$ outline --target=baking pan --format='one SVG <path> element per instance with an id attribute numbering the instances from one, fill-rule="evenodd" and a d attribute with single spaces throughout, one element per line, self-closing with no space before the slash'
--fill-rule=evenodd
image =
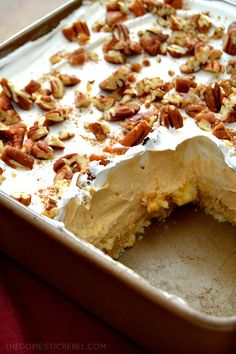
<path id="1" fill-rule="evenodd" d="M 55 227 L 53 223 L 24 207 L 0 191 L 0 249 L 22 265 L 52 285 L 118 330 L 128 336 L 153 353 L 236 353 L 236 313 L 234 312 L 236 280 L 234 251 L 236 246 L 234 238 L 235 229 L 227 224 L 220 224 L 191 207 L 180 209 L 165 224 L 155 223 L 148 229 L 144 238 L 122 256 L 119 261 L 114 261 L 91 245 L 78 239 L 68 232 Z M 3 57 L 27 41 L 33 40 L 48 32 L 63 18 L 79 5 L 81 1 L 71 1 L 48 16 L 0 45 L 0 56 Z M 217 290 L 223 290 L 219 300 L 220 311 L 216 313 L 214 306 L 214 299 L 218 299 L 217 294 L 213 295 L 213 311 L 207 304 L 207 296 L 198 292 L 200 285 L 204 287 L 211 281 L 214 273 L 211 269 L 204 280 L 199 274 L 204 274 L 204 270 L 200 267 L 206 260 L 206 268 L 213 264 L 212 269 L 220 269 L 217 274 L 222 278 Z M 232 291 L 232 306 L 226 305 L 223 311 L 224 285 L 228 284 L 228 292 Z M 222 258 L 218 262 L 213 262 L 218 256 L 222 247 Z M 198 270 L 198 275 L 194 277 L 194 270 Z M 209 254 L 213 244 L 214 252 Z M 195 289 L 189 289 L 195 283 Z M 211 284 L 205 291 L 210 291 Z M 164 262 L 160 262 L 161 255 Z M 177 258 L 178 254 L 182 263 Z M 200 226 L 204 224 L 204 230 Z"/>

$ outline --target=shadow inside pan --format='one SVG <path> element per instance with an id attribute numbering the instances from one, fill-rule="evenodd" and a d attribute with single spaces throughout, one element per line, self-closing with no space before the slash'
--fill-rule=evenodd
<path id="1" fill-rule="evenodd" d="M 196 309 L 208 314 L 219 316 L 229 316 L 236 315 L 236 228 L 227 223 L 222 223 L 217 221 L 192 205 L 177 208 L 168 220 L 164 222 L 153 221 L 151 225 L 146 231 L 144 237 L 137 241 L 135 246 L 124 253 L 119 259 L 120 262 L 126 265 L 134 270 L 145 278 L 152 284 L 171 293 L 179 296 L 184 299 Z"/>

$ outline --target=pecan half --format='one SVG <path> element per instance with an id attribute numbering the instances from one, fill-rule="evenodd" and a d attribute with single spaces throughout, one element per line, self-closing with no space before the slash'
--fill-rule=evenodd
<path id="1" fill-rule="evenodd" d="M 223 45 L 223 51 L 230 55 L 236 55 L 236 22 L 232 22 L 228 29 Z"/>
<path id="2" fill-rule="evenodd" d="M 88 128 L 95 136 L 98 141 L 104 141 L 107 137 L 107 132 L 105 126 L 98 122 L 93 122 L 95 123 L 90 123 L 88 124 Z"/>
<path id="3" fill-rule="evenodd" d="M 122 145 L 130 147 L 133 146 L 140 144 L 143 140 L 148 134 L 152 129 L 148 124 L 146 121 L 142 121 L 136 125 L 132 130 L 128 132 L 125 136 L 120 142 Z"/>
<path id="4" fill-rule="evenodd" d="M 18 167 L 30 170 L 33 168 L 34 161 L 33 157 L 28 155 L 17 148 L 12 147 L 10 146 L 6 146 L 3 151 L 1 155 L 1 160 L 11 167 L 16 168 Z"/>
<path id="5" fill-rule="evenodd" d="M 122 66 L 118 69 L 111 75 L 106 79 L 99 84 L 100 89 L 104 90 L 105 91 L 113 91 L 123 86 L 128 77 L 130 71 L 129 70 L 126 66 Z"/>
<path id="6" fill-rule="evenodd" d="M 183 127 L 183 118 L 180 112 L 175 106 L 171 105 L 170 105 L 162 108 L 160 118 L 160 123 L 168 128 L 171 126 L 173 128 L 177 129 Z"/>
<path id="7" fill-rule="evenodd" d="M 33 146 L 31 152 L 31 153 L 34 157 L 38 159 L 49 160 L 53 158 L 53 150 L 52 148 L 48 146 L 48 144 L 43 141 L 37 141 Z"/>
<path id="8" fill-rule="evenodd" d="M 23 204 L 23 205 L 28 206 L 31 204 L 31 200 L 32 198 L 30 194 L 23 192 L 16 192 L 11 194 L 11 197 L 16 200 Z"/>
<path id="9" fill-rule="evenodd" d="M 213 112 L 219 112 L 221 108 L 222 102 L 222 96 L 221 89 L 217 82 L 216 82 L 214 86 L 215 87 L 208 86 L 206 87 L 205 94 L 204 93 L 206 103 L 208 108 Z"/>

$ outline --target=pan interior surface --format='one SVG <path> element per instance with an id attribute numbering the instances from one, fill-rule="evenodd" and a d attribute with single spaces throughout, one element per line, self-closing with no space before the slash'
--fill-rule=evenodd
<path id="1" fill-rule="evenodd" d="M 193 205 L 189 205 L 176 209 L 173 213 L 170 218 L 163 222 L 153 220 L 151 225 L 146 231 L 144 236 L 137 242 L 133 248 L 126 251 L 119 259 L 119 261 L 132 269 L 147 280 L 153 285 L 169 292 L 182 298 L 195 309 L 210 315 L 228 317 L 236 315 L 236 228 L 230 224 L 217 221 Z"/>

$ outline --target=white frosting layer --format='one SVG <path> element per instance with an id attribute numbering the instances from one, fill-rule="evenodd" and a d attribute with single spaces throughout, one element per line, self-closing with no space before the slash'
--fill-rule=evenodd
<path id="1" fill-rule="evenodd" d="M 90 29 L 94 22 L 104 17 L 105 8 L 98 2 L 91 5 L 85 4 L 66 19 L 62 21 L 58 27 L 47 35 L 33 42 L 29 42 L 0 61 L 1 76 L 8 77 L 16 86 L 23 87 L 32 79 L 36 80 L 41 78 L 45 73 L 49 73 L 52 67 L 49 61 L 50 56 L 61 50 L 72 51 L 79 46 L 75 43 L 69 43 L 60 32 L 62 28 L 80 18 L 85 19 Z M 24 191 L 33 194 L 32 208 L 38 212 L 42 212 L 42 204 L 38 194 L 39 189 L 43 190 L 53 185 L 54 173 L 52 167 L 53 163 L 59 156 L 74 152 L 89 154 L 101 151 L 101 145 L 88 142 L 86 138 L 93 139 L 93 134 L 87 132 L 84 128 L 84 123 L 95 121 L 102 116 L 94 107 L 93 110 L 87 109 L 81 111 L 74 109 L 72 118 L 61 125 L 50 127 L 50 134 L 55 135 L 61 130 L 73 130 L 77 129 L 78 133 L 75 137 L 65 144 L 66 148 L 62 153 L 56 153 L 54 161 L 44 161 L 40 164 L 36 163 L 33 171 L 15 170 L 5 165 L 1 160 L 0 167 L 4 167 L 6 179 L 1 185 L 1 189 L 8 194 L 19 191 Z M 150 140 L 145 144 L 130 148 L 125 155 L 114 158 L 111 163 L 104 167 L 95 162 L 91 163 L 91 169 L 96 176 L 93 187 L 98 190 L 105 182 L 110 172 L 124 160 L 132 159 L 135 155 L 150 151 L 161 151 L 169 149 L 174 150 L 182 142 L 187 139 L 198 136 L 205 136 L 212 140 L 222 152 L 227 165 L 236 170 L 236 154 L 234 149 L 228 146 L 208 132 L 201 130 L 192 119 L 185 116 L 184 127 L 178 130 L 159 127 L 149 135 Z M 54 69 L 70 74 L 75 74 L 82 80 L 77 89 L 85 93 L 88 81 L 96 80 L 92 86 L 91 97 L 100 94 L 99 83 L 112 73 L 118 67 L 103 61 L 102 42 L 111 34 L 105 33 L 92 33 L 91 39 L 86 47 L 89 50 L 94 50 L 99 56 L 98 64 L 90 61 L 79 67 L 71 67 L 65 60 L 53 66 Z M 223 24 L 226 28 L 232 20 L 232 7 L 218 1 L 200 1 L 190 0 L 186 2 L 187 10 L 180 10 L 177 14 L 192 14 L 204 11 L 209 11 L 216 25 Z M 157 63 L 156 58 L 148 57 L 151 62 L 151 67 L 145 67 L 138 76 L 138 80 L 147 77 L 159 77 L 165 81 L 171 81 L 168 72 L 171 67 L 177 76 L 180 72 L 179 67 L 187 58 L 175 59 L 168 55 L 163 57 L 161 63 Z M 151 13 L 142 17 L 134 18 L 126 22 L 132 39 L 137 39 L 137 34 L 140 29 L 149 29 L 153 26 L 157 27 L 156 19 Z M 74 194 L 82 201 L 86 194 L 86 182 L 83 175 L 79 181 L 85 185 L 85 190 L 79 190 L 75 183 L 78 176 L 74 176 L 71 185 L 61 202 L 62 207 Z M 30 127 L 42 112 L 35 108 L 28 112 L 17 109 L 23 119 Z M 66 94 L 59 102 L 60 106 L 66 107 L 74 104 L 74 89 L 66 89 Z M 199 72 L 196 76 L 196 81 L 206 84 L 212 81 L 213 75 L 205 72 Z M 109 127 L 115 137 L 120 131 L 119 126 L 112 122 Z M 211 41 L 215 48 L 222 48 L 222 40 Z M 229 57 L 225 52 L 221 58 L 222 63 L 226 63 Z M 131 60 L 140 61 L 145 56 L 140 56 Z M 168 34 L 168 28 L 162 31 Z"/>

